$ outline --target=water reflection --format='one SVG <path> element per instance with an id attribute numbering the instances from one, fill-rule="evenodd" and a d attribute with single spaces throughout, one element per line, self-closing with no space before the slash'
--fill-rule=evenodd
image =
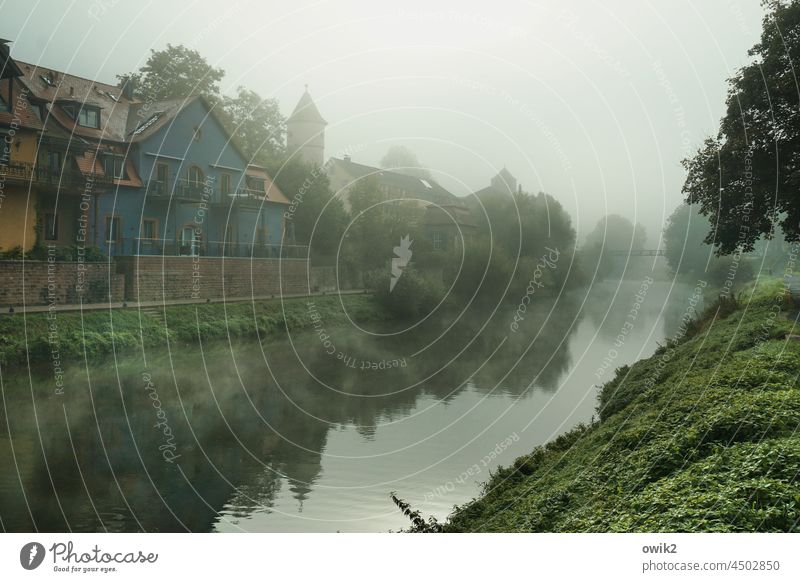
<path id="1" fill-rule="evenodd" d="M 47 373 L 3 375 L 4 412 L 9 421 L 0 425 L 0 519 L 8 531 L 195 531 L 226 530 L 301 531 L 346 529 L 372 532 L 405 525 L 385 495 L 395 488 L 428 511 L 445 515 L 449 507 L 474 495 L 476 483 L 465 484 L 450 496 L 432 498 L 425 494 L 462 471 L 512 432 L 522 438 L 497 463 L 504 464 L 590 415 L 594 405 L 593 369 L 617 333 L 637 285 L 625 283 L 620 292 L 607 285 L 540 302 L 528 312 L 517 334 L 509 331 L 510 310 L 501 310 L 486 324 L 486 317 L 433 318 L 410 333 L 380 336 L 349 329 L 327 329 L 336 348 L 333 354 L 316 332 L 292 334 L 292 341 L 230 345 L 171 345 L 169 354 L 129 354 L 115 362 L 69 367 L 64 397 L 54 397 Z M 647 301 L 631 350 L 651 350 L 663 335 L 664 305 L 669 303 L 669 287 L 661 283 Z M 619 359 L 634 359 L 640 354 L 630 350 Z"/>

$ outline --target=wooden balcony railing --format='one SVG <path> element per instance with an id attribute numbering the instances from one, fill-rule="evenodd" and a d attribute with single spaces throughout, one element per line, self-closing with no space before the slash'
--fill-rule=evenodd
<path id="1" fill-rule="evenodd" d="M 90 181 L 93 187 L 106 186 L 113 186 L 113 179 L 106 176 L 97 175 L 87 176 L 78 170 L 64 169 L 57 169 L 26 162 L 12 162 L 8 165 L 0 164 L 0 175 L 7 181 L 14 181 L 27 183 L 39 186 L 45 185 L 47 186 L 84 189 Z"/>

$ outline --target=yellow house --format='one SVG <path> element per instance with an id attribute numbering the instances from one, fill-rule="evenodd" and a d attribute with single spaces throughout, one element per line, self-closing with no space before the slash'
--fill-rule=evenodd
<path id="1" fill-rule="evenodd" d="M 9 58 L 6 41 L 0 40 L 0 64 L 4 64 L 0 76 L 0 251 L 7 251 L 16 247 L 29 251 L 37 241 L 37 190 L 33 179 L 38 140 L 42 127 L 39 117 L 28 99 L 27 90 L 15 79 L 22 74 L 14 61 Z"/>

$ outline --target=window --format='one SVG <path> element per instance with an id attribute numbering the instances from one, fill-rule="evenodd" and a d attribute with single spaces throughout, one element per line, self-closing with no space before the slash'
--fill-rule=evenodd
<path id="1" fill-rule="evenodd" d="M 442 250 L 444 247 L 444 240 L 443 233 L 439 231 L 434 231 L 432 236 L 433 240 L 433 246 L 434 250 Z"/>
<path id="2" fill-rule="evenodd" d="M 62 107 L 65 112 L 73 119 L 75 119 L 75 106 L 71 104 L 67 105 L 63 105 Z"/>
<path id="3" fill-rule="evenodd" d="M 262 195 L 266 193 L 265 186 L 265 180 L 258 178 L 254 178 L 248 177 L 247 179 L 248 189 L 252 191 L 253 194 L 257 194 Z"/>
<path id="4" fill-rule="evenodd" d="M 99 128 L 99 122 L 100 118 L 99 109 L 87 106 L 83 106 L 79 111 L 77 121 L 79 126 L 94 128 Z"/>
<path id="5" fill-rule="evenodd" d="M 180 254 L 185 255 L 198 256 L 200 253 L 200 246 L 202 238 L 201 232 L 193 226 L 186 226 L 181 230 L 180 243 Z"/>
<path id="6" fill-rule="evenodd" d="M 199 141 L 202 137 L 202 132 L 200 128 L 196 126 L 194 127 L 193 136 L 193 140 L 195 141 Z"/>
<path id="7" fill-rule="evenodd" d="M 231 178 L 230 174 L 224 173 L 220 175 L 220 191 L 223 196 L 231 193 Z"/>
<path id="8" fill-rule="evenodd" d="M 169 170 L 169 166 L 164 163 L 156 163 L 156 184 L 155 193 L 161 194 L 165 194 L 168 190 Z"/>
<path id="9" fill-rule="evenodd" d="M 188 181 L 190 185 L 195 186 L 202 186 L 204 181 L 203 173 L 201 169 L 196 166 L 191 166 L 188 171 Z"/>
<path id="10" fill-rule="evenodd" d="M 104 156 L 103 161 L 104 172 L 107 176 L 111 176 L 115 179 L 120 180 L 126 179 L 125 168 L 125 157 L 109 155 L 108 156 Z"/>
<path id="11" fill-rule="evenodd" d="M 61 168 L 61 152 L 57 151 L 48 151 L 46 155 L 46 166 L 50 171 L 60 172 Z"/>
<path id="12" fill-rule="evenodd" d="M 43 223 L 43 233 L 45 241 L 59 241 L 59 225 L 58 216 L 54 213 L 45 213 Z"/>
<path id="13" fill-rule="evenodd" d="M 105 222 L 106 244 L 121 243 L 121 224 L 120 217 L 116 216 L 107 216 Z"/>
<path id="14" fill-rule="evenodd" d="M 143 219 L 142 223 L 141 234 L 142 239 L 152 240 L 156 240 L 157 228 L 157 221 L 154 219 Z"/>
<path id="15" fill-rule="evenodd" d="M 4 97 L 0 96 L 0 111 L 9 111 L 9 108 L 6 102 L 3 98 Z"/>

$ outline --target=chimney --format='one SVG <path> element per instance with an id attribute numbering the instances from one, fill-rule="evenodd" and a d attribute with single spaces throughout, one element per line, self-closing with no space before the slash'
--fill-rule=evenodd
<path id="1" fill-rule="evenodd" d="M 351 156 L 348 154 L 347 154 L 343 156 L 344 161 L 347 162 L 351 162 Z"/>

